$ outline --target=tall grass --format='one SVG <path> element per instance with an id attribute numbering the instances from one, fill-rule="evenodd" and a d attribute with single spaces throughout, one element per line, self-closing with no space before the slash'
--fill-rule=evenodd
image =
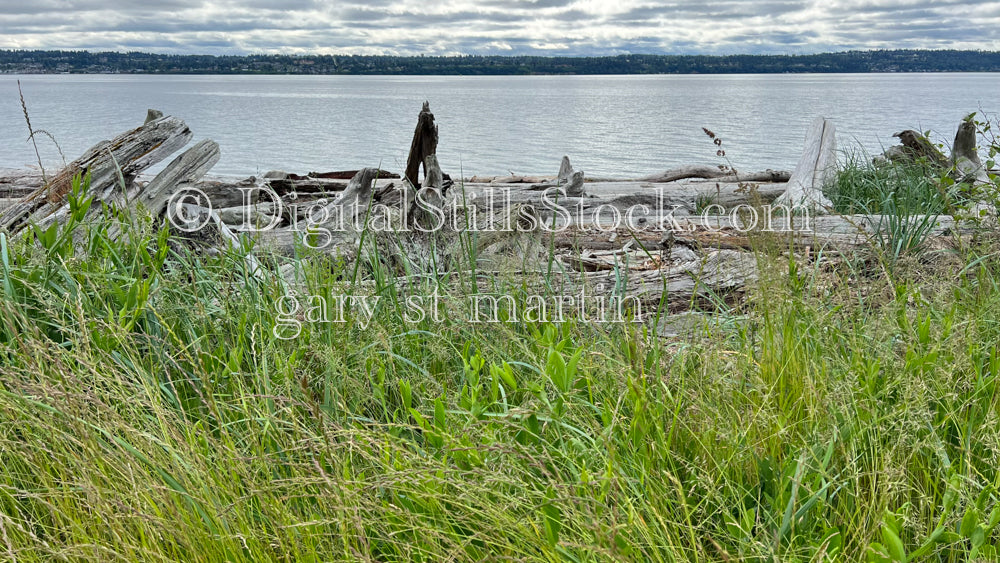
<path id="1" fill-rule="evenodd" d="M 244 268 L 240 248 L 212 257 L 192 254 L 152 220 L 119 216 L 81 223 L 87 205 L 85 181 L 73 189 L 74 218 L 69 225 L 16 241 L 0 234 L 0 556 L 11 561 L 418 561 L 473 560 L 793 561 L 926 560 L 954 562 L 996 559 L 1000 441 L 1000 265 L 993 242 L 971 245 L 960 270 L 921 271 L 888 279 L 843 264 L 826 271 L 774 252 L 760 252 L 762 279 L 736 311 L 746 322 L 714 324 L 683 339 L 663 340 L 643 326 L 540 322 L 468 323 L 465 297 L 436 280 L 402 282 L 373 266 L 357 284 L 350 266 L 314 257 L 296 264 L 309 295 L 383 295 L 367 329 L 359 310 L 347 311 L 344 323 L 307 323 L 293 341 L 274 338 L 282 323 L 276 305 L 290 287 L 274 273 L 259 280 Z M 449 295 L 439 318 L 408 319 L 404 299 L 436 291 Z M 491 290 L 526 299 L 524 287 L 500 279 Z M 120 222 L 128 236 L 111 237 Z"/>
<path id="2" fill-rule="evenodd" d="M 923 159 L 875 163 L 863 152 L 848 153 L 834 180 L 825 190 L 838 213 L 869 215 L 874 217 L 872 241 L 886 264 L 892 269 L 904 256 L 919 253 L 936 225 L 938 216 L 947 214 L 956 215 L 960 209 L 971 205 L 973 197 L 971 186 L 956 183 L 948 175 L 950 171 L 942 169 Z"/>
<path id="3" fill-rule="evenodd" d="M 870 157 L 860 152 L 848 152 L 833 183 L 824 190 L 833 203 L 836 211 L 845 214 L 878 214 L 885 213 L 922 214 L 938 214 L 949 213 L 956 207 L 970 203 L 970 187 L 953 181 L 948 176 L 948 170 L 943 170 L 922 159 L 911 161 L 892 161 L 881 163 L 873 163 Z"/>

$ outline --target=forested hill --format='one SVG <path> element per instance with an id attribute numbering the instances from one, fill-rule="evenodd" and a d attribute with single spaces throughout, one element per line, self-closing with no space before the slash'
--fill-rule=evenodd
<path id="1" fill-rule="evenodd" d="M 859 51 L 806 55 L 743 55 L 721 56 L 627 55 L 601 57 L 469 56 L 440 57 L 436 56 L 346 56 L 334 55 L 312 56 L 270 55 L 223 56 L 71 51 L 22 51 L 0 50 L 0 73 L 145 73 L 168 74 L 376 74 L 399 75 L 513 75 L 536 74 L 672 74 L 934 72 L 1000 72 L 1000 52 L 943 50 L 893 50 Z"/>

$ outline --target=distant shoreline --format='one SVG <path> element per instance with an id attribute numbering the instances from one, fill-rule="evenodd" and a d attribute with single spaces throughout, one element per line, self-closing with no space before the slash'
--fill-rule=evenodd
<path id="1" fill-rule="evenodd" d="M 465 55 L 461 56 L 265 55 L 176 55 L 130 52 L 46 51 L 0 50 L 0 74 L 138 74 L 293 75 L 486 76 L 553 75 L 731 74 L 806 74 L 1000 72 L 1000 52 L 959 50 L 889 50 L 855 51 L 801 55 L 624 55 L 592 57 L 496 56 Z"/>

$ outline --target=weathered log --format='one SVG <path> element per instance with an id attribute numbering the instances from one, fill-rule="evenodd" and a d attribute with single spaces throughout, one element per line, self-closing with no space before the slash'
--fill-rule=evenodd
<path id="1" fill-rule="evenodd" d="M 364 168 L 355 175 L 350 181 L 348 185 L 338 198 L 332 205 L 340 207 L 354 206 L 360 210 L 363 205 L 365 209 L 372 198 L 373 192 L 373 183 L 377 173 L 377 169 L 371 168 Z"/>
<path id="2" fill-rule="evenodd" d="M 836 172 L 837 161 L 835 127 L 831 121 L 819 116 L 813 123 L 807 133 L 804 151 L 789 180 L 787 190 L 776 200 L 776 204 L 790 207 L 801 206 L 814 210 L 827 210 L 832 208 L 832 203 L 823 193 L 823 189 L 828 182 L 832 180 Z"/>
<path id="3" fill-rule="evenodd" d="M 160 215 L 171 198 L 180 190 L 193 187 L 196 182 L 206 175 L 211 168 L 218 162 L 221 156 L 220 147 L 214 140 L 203 140 L 178 156 L 137 194 L 130 198 L 130 208 L 135 209 L 140 203 L 144 206 L 155 216 Z"/>
<path id="4" fill-rule="evenodd" d="M 739 173 L 737 172 L 720 177 L 716 180 L 723 182 L 732 182 L 737 183 L 754 182 L 773 183 L 788 182 L 791 177 L 791 171 L 785 171 L 766 169 L 768 170 L 749 173 Z"/>
<path id="5" fill-rule="evenodd" d="M 508 176 L 474 176 L 467 181 L 470 183 L 495 184 L 538 184 L 550 180 L 550 179 L 534 176 L 523 176 L 512 175 Z"/>
<path id="6" fill-rule="evenodd" d="M 692 178 L 710 179 L 722 177 L 728 174 L 727 170 L 721 166 L 698 165 L 688 165 L 669 170 L 660 174 L 640 178 L 640 181 L 659 183 L 673 182 L 678 180 Z"/>
<path id="7" fill-rule="evenodd" d="M 293 174 L 288 175 L 292 179 L 297 179 L 301 180 L 312 179 L 330 179 L 349 180 L 355 176 L 361 170 L 350 170 L 348 171 L 314 172 L 310 172 L 305 176 L 300 176 Z M 400 175 L 395 173 L 380 169 L 376 169 L 376 174 L 379 179 L 400 179 Z"/>
<path id="8" fill-rule="evenodd" d="M 559 172 L 555 181 L 533 185 L 530 189 L 535 190 L 545 190 L 551 188 L 561 188 L 566 197 L 586 197 L 587 195 L 584 189 L 584 172 L 574 170 L 567 155 L 562 160 Z"/>
<path id="9" fill-rule="evenodd" d="M 440 230 L 439 219 L 434 210 L 443 209 L 444 197 L 442 187 L 445 182 L 437 160 L 436 155 L 428 155 L 425 159 L 424 164 L 425 170 L 424 185 L 416 191 L 416 197 L 411 200 L 407 217 L 411 226 L 429 231 L 434 230 Z"/>
<path id="10" fill-rule="evenodd" d="M 951 161 L 959 175 L 958 180 L 984 184 L 991 182 L 989 176 L 979 156 L 976 145 L 977 137 L 976 125 L 968 118 L 959 125 L 952 148 Z"/>
<path id="11" fill-rule="evenodd" d="M 324 241 L 316 244 L 326 251 L 343 253 L 347 251 L 354 252 L 359 236 L 359 231 L 364 229 L 363 221 L 370 206 L 373 201 L 374 191 L 373 183 L 377 172 L 376 168 L 364 168 L 355 175 L 341 194 L 333 202 L 323 205 L 321 211 L 310 211 L 314 216 L 325 218 L 315 226 L 324 230 L 326 234 Z M 294 240 L 294 235 L 303 233 L 293 233 L 291 238 L 282 236 L 278 230 L 275 235 L 269 230 L 263 232 L 264 238 L 272 240 L 286 251 L 285 245 Z"/>
<path id="12" fill-rule="evenodd" d="M 436 155 L 430 154 L 425 157 L 424 164 L 425 173 L 424 182 L 424 187 L 432 187 L 443 192 L 444 184 L 444 175 L 441 169 L 438 161 Z"/>
<path id="13" fill-rule="evenodd" d="M 180 211 L 175 217 L 187 219 L 186 224 L 174 225 L 179 228 L 188 229 L 189 233 L 194 232 L 204 237 L 204 227 L 210 225 L 216 230 L 220 240 L 215 242 L 214 246 L 220 244 L 236 248 L 242 248 L 242 242 L 239 236 L 228 226 L 222 220 L 214 210 L 190 203 L 179 203 Z M 247 252 L 244 256 L 244 262 L 248 273 L 258 280 L 262 280 L 265 274 L 263 267 L 253 253 Z"/>
<path id="14" fill-rule="evenodd" d="M 571 197 L 586 197 L 584 186 L 584 175 L 583 171 L 575 171 L 570 162 L 568 156 L 564 156 L 562 161 L 557 179 L 557 185 L 565 190 L 566 196 Z"/>
<path id="15" fill-rule="evenodd" d="M 260 187 L 255 177 L 233 180 L 224 178 L 212 177 L 203 179 L 195 183 L 194 187 L 205 195 L 212 203 L 213 207 L 218 209 L 243 205 L 246 201 L 243 189 Z M 261 191 L 253 188 L 249 193 L 249 204 L 257 203 L 261 198 Z"/>
<path id="16" fill-rule="evenodd" d="M 899 138 L 902 144 L 905 148 L 912 158 L 923 158 L 940 167 L 948 167 L 950 163 L 946 157 L 922 134 L 913 130 L 906 130 L 893 134 L 893 136 Z"/>
<path id="17" fill-rule="evenodd" d="M 612 261 L 590 256 L 565 255 L 560 257 L 560 260 L 569 267 L 577 271 L 582 272 L 611 271 L 615 269 L 616 264 Z"/>
<path id="18" fill-rule="evenodd" d="M 282 217 L 276 213 L 284 210 L 269 202 L 262 202 L 258 204 L 244 205 L 233 207 L 215 209 L 222 221 L 237 231 L 256 230 L 265 230 L 275 228 L 281 223 Z"/>
<path id="19" fill-rule="evenodd" d="M 662 298 L 671 310 L 685 310 L 691 305 L 693 299 L 714 297 L 742 289 L 758 277 L 757 264 L 754 254 L 729 250 L 707 251 L 704 256 L 687 262 L 664 264 L 663 268 L 629 271 L 626 277 L 618 269 L 589 272 L 568 271 L 559 276 L 554 276 L 551 282 L 553 289 L 563 295 L 576 295 L 583 289 L 590 296 L 612 296 L 637 299 L 646 310 L 646 314 L 653 313 Z M 539 285 L 548 282 L 538 281 Z"/>
<path id="20" fill-rule="evenodd" d="M 427 156 L 436 154 L 436 150 L 438 142 L 438 129 L 434 122 L 434 117 L 429 108 L 429 102 L 425 101 L 422 110 L 419 115 L 406 165 L 405 176 L 415 188 L 420 188 L 419 168 L 424 163 Z M 425 167 L 425 175 L 427 171 Z"/>
<path id="21" fill-rule="evenodd" d="M 574 171 L 568 156 L 564 156 L 561 162 L 559 171 L 557 175 L 557 182 L 561 184 L 564 183 L 568 183 L 572 178 Z"/>
<path id="22" fill-rule="evenodd" d="M 112 140 L 100 142 L 67 166 L 46 184 L 33 192 L 17 204 L 0 213 L 0 229 L 16 232 L 31 222 L 44 226 L 58 218 L 52 216 L 63 207 L 74 176 L 85 172 L 91 175 L 89 194 L 97 204 L 92 209 L 99 209 L 102 202 L 110 203 L 121 198 L 131 189 L 136 176 L 150 166 L 159 162 L 185 145 L 192 138 L 192 133 L 182 120 L 169 116 L 154 120 L 136 129 L 122 134 Z"/>
<path id="23" fill-rule="evenodd" d="M 327 195 L 342 191 L 349 185 L 341 180 L 319 179 L 310 178 L 304 179 L 294 179 L 290 177 L 281 179 L 272 179 L 266 180 L 268 186 L 276 193 L 282 196 L 293 193 L 298 194 Z"/>
<path id="24" fill-rule="evenodd" d="M 689 165 L 669 170 L 660 174 L 642 178 L 638 181 L 654 183 L 665 183 L 694 178 L 699 179 L 717 179 L 721 182 L 766 182 L 770 183 L 781 182 L 787 182 L 792 174 L 788 171 L 768 170 L 748 173 L 740 173 L 725 167 L 701 165 Z"/>
<path id="25" fill-rule="evenodd" d="M 19 199 L 28 195 L 43 185 L 43 178 L 41 173 L 33 170 L 13 169 L 0 169 L 0 198 L 7 199 Z"/>

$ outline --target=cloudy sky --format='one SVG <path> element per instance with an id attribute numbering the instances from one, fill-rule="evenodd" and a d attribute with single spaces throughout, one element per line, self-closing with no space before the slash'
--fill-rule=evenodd
<path id="1" fill-rule="evenodd" d="M 0 48 L 37 49 L 137 50 L 170 53 L 229 54 L 263 53 L 599 55 L 629 53 L 697 54 L 764 53 L 801 53 L 870 48 L 950 48 L 1000 50 L 1000 1 L 968 0 L 531 0 L 336 0 L 0 0 Z"/>

